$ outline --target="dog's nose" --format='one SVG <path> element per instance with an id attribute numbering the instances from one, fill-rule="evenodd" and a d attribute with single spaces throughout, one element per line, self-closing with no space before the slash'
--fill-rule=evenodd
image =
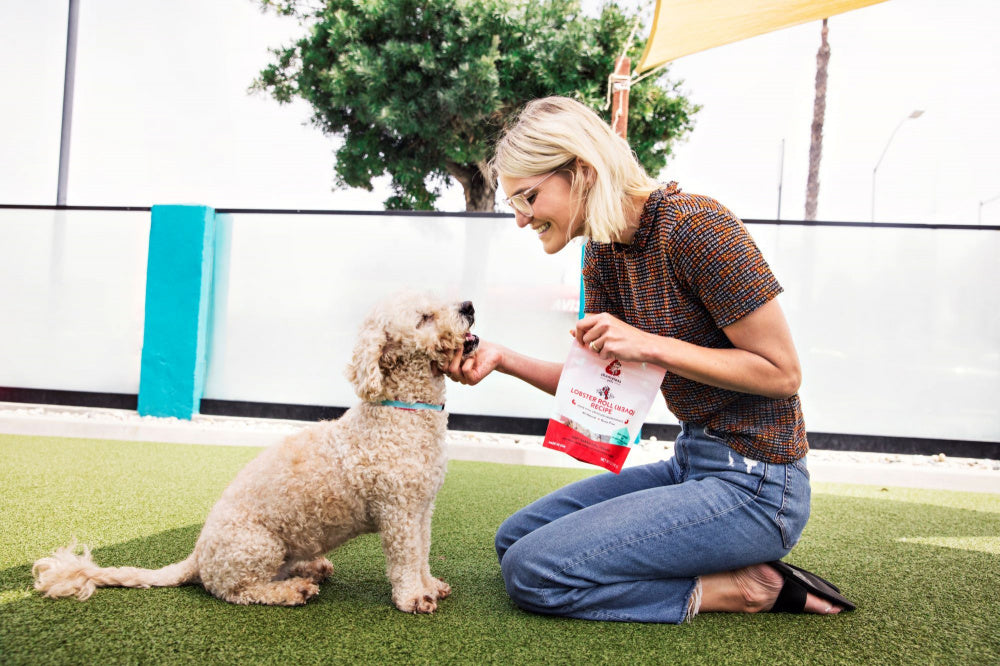
<path id="1" fill-rule="evenodd" d="M 474 320 L 475 311 L 473 305 L 471 301 L 463 301 L 459 306 L 459 314 L 461 315 L 471 322 Z"/>

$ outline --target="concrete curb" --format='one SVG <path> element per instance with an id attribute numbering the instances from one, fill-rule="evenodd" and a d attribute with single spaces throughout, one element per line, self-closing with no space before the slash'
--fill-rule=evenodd
<path id="1" fill-rule="evenodd" d="M 303 422 L 195 415 L 190 421 L 173 418 L 140 417 L 134 411 L 0 403 L 0 434 L 62 437 L 231 446 L 267 446 L 304 426 Z M 809 455 L 809 467 L 812 480 L 818 482 L 847 483 L 885 487 L 907 487 L 993 493 L 1000 493 L 1000 465 L 995 469 L 964 469 L 959 466 L 916 464 L 917 456 L 897 456 L 891 462 L 856 462 L 849 459 L 863 454 L 816 450 Z M 447 443 L 450 459 L 520 465 L 574 468 L 596 470 L 594 466 L 581 463 L 562 453 L 543 448 L 540 437 L 449 431 Z M 672 442 L 645 442 L 632 451 L 625 466 L 639 465 L 669 457 L 672 452 Z"/>
<path id="2" fill-rule="evenodd" d="M 832 451 L 815 451 L 810 454 L 809 465 L 811 481 L 823 483 L 845 483 L 883 487 L 904 487 L 990 493 L 1000 493 L 1000 473 L 992 471 L 945 469 L 890 463 L 879 464 L 869 463 L 835 462 L 828 459 Z M 510 464 L 597 469 L 593 466 L 576 461 L 562 453 L 542 448 L 540 444 L 536 447 L 522 445 L 475 443 L 449 441 L 449 455 L 451 459 Z M 661 458 L 641 454 L 634 457 L 631 453 L 625 467 L 656 461 Z M 670 456 L 667 451 L 663 458 Z"/>

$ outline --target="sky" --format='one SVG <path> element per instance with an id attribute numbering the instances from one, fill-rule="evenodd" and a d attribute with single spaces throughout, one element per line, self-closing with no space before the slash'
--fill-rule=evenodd
<path id="1" fill-rule="evenodd" d="M 388 195 L 385 178 L 372 190 L 332 190 L 335 140 L 309 124 L 310 108 L 301 102 L 284 105 L 247 89 L 270 58 L 268 48 L 289 44 L 303 29 L 294 20 L 261 13 L 252 0 L 180 0 L 140 3 L 129 0 L 81 0 L 68 198 L 69 205 L 146 206 L 167 203 L 198 203 L 216 207 L 377 210 Z M 1000 131 L 1000 51 L 995 48 L 995 27 L 1000 24 L 1000 4 L 986 0 L 893 0 L 830 18 L 831 55 L 818 214 L 820 220 L 1000 225 Z M 691 134 L 678 146 L 660 180 L 677 180 L 684 190 L 713 196 L 745 219 L 802 219 L 820 22 L 813 22 L 682 58 L 671 65 L 670 76 L 701 109 Z M 56 193 L 68 0 L 0 3 L 0 52 L 5 84 L 0 100 L 0 204 L 55 204 Z M 462 190 L 454 184 L 439 201 L 441 211 L 464 211 Z"/>

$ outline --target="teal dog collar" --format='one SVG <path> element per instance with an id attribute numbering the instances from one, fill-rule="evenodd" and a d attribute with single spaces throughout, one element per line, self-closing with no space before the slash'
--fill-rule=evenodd
<path id="1" fill-rule="evenodd" d="M 418 410 L 422 410 L 443 411 L 445 405 L 441 404 L 434 404 L 419 402 L 412 403 L 393 400 L 382 400 L 379 404 L 383 406 L 389 406 L 401 409 L 409 410 L 413 411 Z"/>

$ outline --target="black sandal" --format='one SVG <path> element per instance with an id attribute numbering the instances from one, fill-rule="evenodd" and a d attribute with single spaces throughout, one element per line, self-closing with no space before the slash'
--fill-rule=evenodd
<path id="1" fill-rule="evenodd" d="M 804 613 L 807 593 L 813 594 L 841 607 L 847 611 L 855 610 L 856 606 L 840 594 L 839 588 L 819 576 L 793 565 L 780 561 L 773 561 L 765 564 L 772 567 L 781 574 L 784 580 L 784 584 L 773 606 L 768 612 Z"/>

